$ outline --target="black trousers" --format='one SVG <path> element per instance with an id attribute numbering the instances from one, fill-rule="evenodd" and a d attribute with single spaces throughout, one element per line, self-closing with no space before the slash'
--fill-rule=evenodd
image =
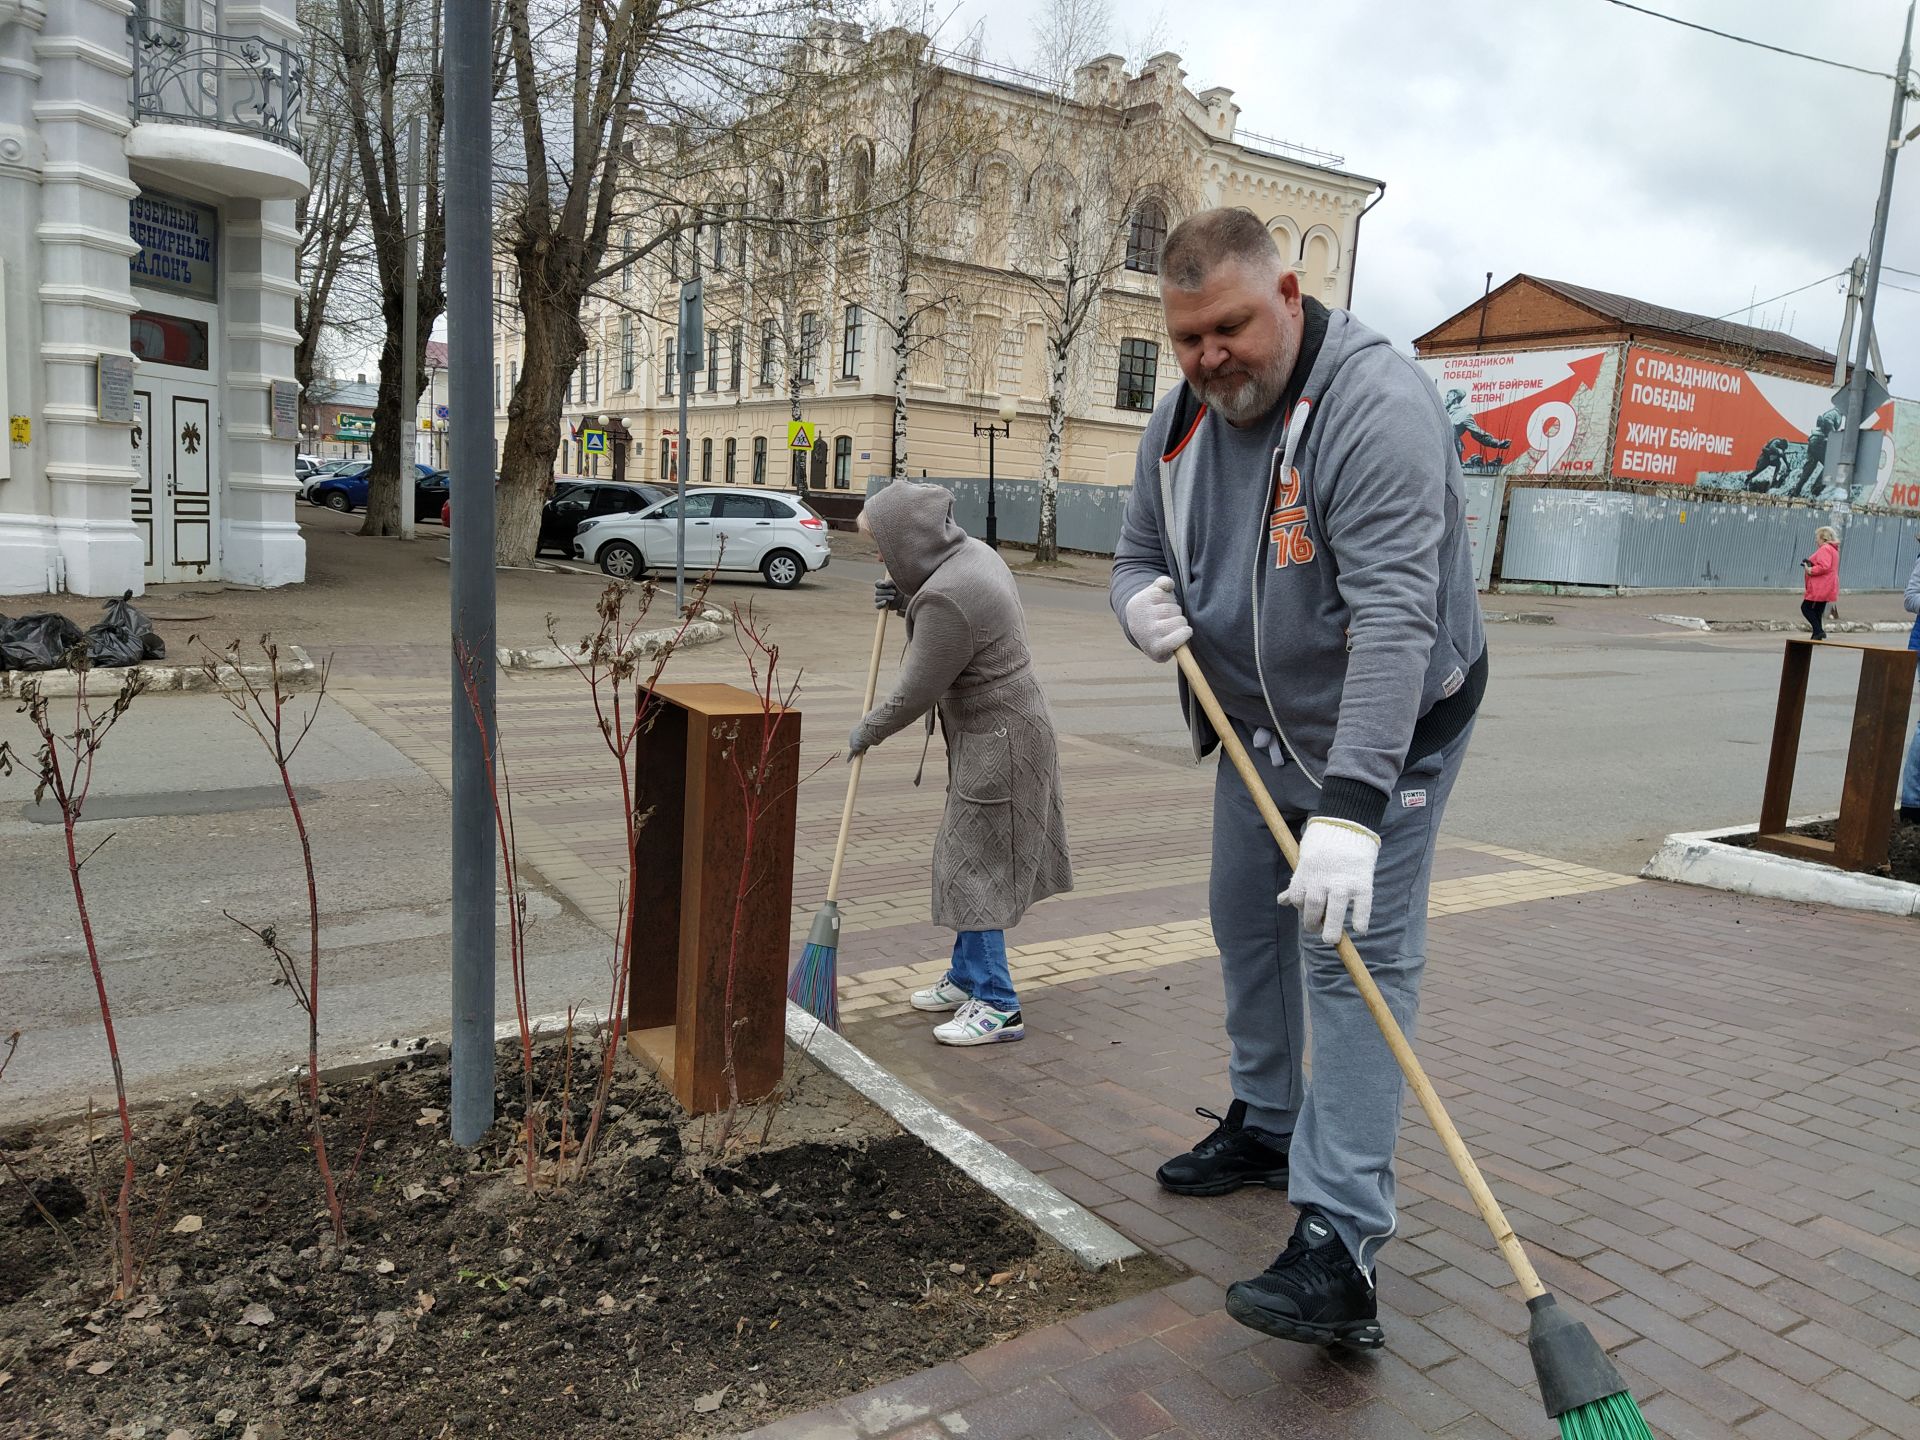
<path id="1" fill-rule="evenodd" d="M 1823 641 L 1826 637 L 1823 621 L 1827 602 L 1810 600 L 1803 600 L 1801 604 L 1801 612 L 1811 627 L 1814 639 Z"/>

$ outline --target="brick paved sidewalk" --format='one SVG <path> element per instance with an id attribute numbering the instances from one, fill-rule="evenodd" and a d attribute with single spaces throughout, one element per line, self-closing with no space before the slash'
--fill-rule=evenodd
<path id="1" fill-rule="evenodd" d="M 1416 1045 L 1548 1282 L 1613 1352 L 1659 1435 L 1714 1440 L 1874 1440 L 1920 1436 L 1920 1050 L 1914 923 L 1665 887 L 1499 847 L 1448 839 L 1437 858 L 1428 978 Z M 1219 1309 L 1223 1284 L 1265 1267 L 1291 1230 L 1292 1212 L 1269 1192 L 1198 1201 L 1160 1194 L 1151 1171 L 1206 1129 L 1191 1108 L 1226 1103 L 1221 987 L 1204 915 L 1209 773 L 1159 764 L 1069 735 L 1062 752 L 1081 889 L 1035 908 L 1014 936 L 1029 1038 L 983 1051 L 937 1048 L 900 995 L 940 967 L 952 936 L 926 923 L 926 862 L 941 798 L 941 761 L 913 788 L 919 746 L 890 742 L 869 759 L 847 877 L 842 979 L 850 1040 L 1138 1241 L 1191 1267 L 1193 1279 L 758 1431 L 761 1440 L 1049 1436 L 1547 1437 L 1523 1344 L 1524 1310 L 1425 1121 L 1410 1104 L 1400 1155 L 1402 1230 L 1380 1265 L 1387 1349 L 1369 1356 L 1321 1352 L 1245 1333 Z M 598 745 L 564 679 L 502 677 L 500 711 L 527 858 L 590 914 L 609 916 L 622 861 Z M 342 701 L 433 773 L 445 773 L 446 687 L 403 682 L 342 692 Z M 795 929 L 803 932 L 822 891 L 842 794 L 837 766 L 801 788 Z M 857 707 L 851 676 L 814 675 L 804 701 L 808 755 L 825 759 Z M 690 658 L 679 679 L 733 678 L 716 655 Z"/>

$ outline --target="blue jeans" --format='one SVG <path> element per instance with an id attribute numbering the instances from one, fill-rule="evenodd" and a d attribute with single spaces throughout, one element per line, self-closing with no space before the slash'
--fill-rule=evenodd
<path id="1" fill-rule="evenodd" d="M 949 975 L 953 982 L 975 999 L 1001 1011 L 1015 1011 L 1020 1006 L 1012 983 L 1003 930 L 963 931 L 957 933 Z"/>
<path id="2" fill-rule="evenodd" d="M 1920 807 L 1920 724 L 1916 724 L 1916 729 L 1907 749 L 1902 774 L 1899 795 L 1900 807 Z"/>

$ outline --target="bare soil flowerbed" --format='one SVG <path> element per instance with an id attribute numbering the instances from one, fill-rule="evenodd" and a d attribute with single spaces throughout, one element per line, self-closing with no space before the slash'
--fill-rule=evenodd
<path id="1" fill-rule="evenodd" d="M 1871 873 L 1910 883 L 1920 883 L 1920 825 L 1906 823 L 1895 819 L 1890 837 L 1888 864 Z M 1789 833 L 1831 841 L 1836 837 L 1836 821 L 1826 820 L 1790 828 Z M 1752 835 L 1728 836 L 1722 843 L 1752 849 Z"/>
<path id="2" fill-rule="evenodd" d="M 291 1089 L 150 1111 L 137 1124 L 141 1287 L 129 1300 L 113 1302 L 110 1209 L 117 1186 L 118 1131 L 103 1124 L 90 1148 L 82 1126 L 0 1138 L 0 1145 L 75 1246 L 74 1256 L 7 1175 L 0 1178 L 0 1435 L 199 1437 L 701 1436 L 733 1432 L 971 1352 L 1026 1329 L 1167 1281 L 1157 1262 L 1090 1275 L 949 1165 L 802 1057 L 791 1058 L 785 1103 L 746 1122 L 747 1149 L 721 1159 L 653 1081 L 623 1072 L 596 1159 L 578 1183 L 529 1194 L 517 1164 L 518 1052 L 501 1053 L 497 1128 L 471 1153 L 447 1140 L 448 1069 L 429 1054 L 327 1090 L 327 1123 L 341 1176 L 360 1149 L 359 1169 L 343 1187 L 349 1243 L 335 1246 Z M 576 1134 L 593 1084 L 589 1056 L 575 1058 Z"/>

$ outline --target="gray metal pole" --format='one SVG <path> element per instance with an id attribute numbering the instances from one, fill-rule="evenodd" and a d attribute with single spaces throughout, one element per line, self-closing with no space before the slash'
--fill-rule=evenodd
<path id="1" fill-rule="evenodd" d="M 489 0 L 447 0 L 444 52 L 448 330 L 450 351 L 451 613 L 454 660 L 452 735 L 452 1137 L 460 1145 L 474 1145 L 493 1124 L 495 1017 L 495 842 L 487 748 L 495 731 L 495 463 L 490 374 L 492 360 L 491 287 L 492 236 Z M 469 676 L 477 699 L 467 695 Z"/>
<path id="2" fill-rule="evenodd" d="M 1853 372 L 1849 380 L 1845 424 L 1841 437 L 1841 455 L 1834 472 L 1836 491 L 1833 509 L 1843 516 L 1850 511 L 1851 490 L 1857 458 L 1873 333 L 1873 321 L 1889 215 L 1891 194 L 1900 143 L 1912 53 L 1912 41 L 1916 4 L 1910 0 L 1902 48 L 1895 72 L 1894 92 L 1881 181 L 1867 259 L 1867 274 L 1862 301 Z"/>
<path id="3" fill-rule="evenodd" d="M 678 501 L 678 519 L 676 527 L 676 553 L 675 586 L 676 616 L 683 616 L 685 612 L 685 551 L 687 495 L 686 475 L 688 458 L 688 389 L 691 383 L 690 374 L 684 363 L 684 350 L 678 324 L 676 324 L 674 362 L 679 371 L 680 384 L 675 472 Z"/>
<path id="4" fill-rule="evenodd" d="M 419 204 L 422 117 L 415 115 L 408 124 L 405 247 L 403 278 L 403 395 L 408 398 L 403 410 L 405 431 L 400 444 L 400 538 L 414 540 L 416 532 L 416 468 L 418 445 L 418 399 L 414 387 L 419 368 L 418 299 L 420 223 Z"/>

